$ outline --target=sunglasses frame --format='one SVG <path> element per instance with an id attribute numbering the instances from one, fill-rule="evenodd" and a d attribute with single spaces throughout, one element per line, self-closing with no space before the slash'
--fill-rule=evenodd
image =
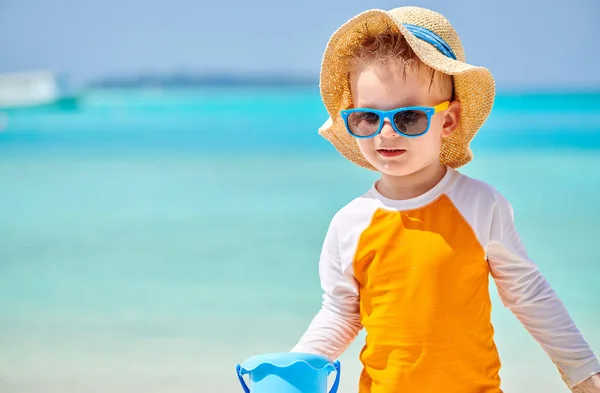
<path id="1" fill-rule="evenodd" d="M 431 118 L 434 114 L 448 109 L 451 101 L 445 101 L 433 107 L 421 106 L 414 106 L 398 108 L 386 111 L 379 110 L 368 108 L 355 108 L 339 111 L 344 122 L 346 129 L 350 135 L 356 138 L 363 139 L 372 138 L 379 135 L 387 118 L 395 132 L 404 137 L 413 138 L 424 135 L 430 130 Z M 422 133 L 418 134 L 410 135 L 403 133 L 397 128 L 393 119 L 396 113 L 411 110 L 419 110 L 423 112 L 427 115 L 427 128 Z M 377 114 L 381 120 L 377 131 L 371 135 L 365 136 L 359 136 L 352 133 L 348 124 L 348 118 L 350 114 L 356 112 L 371 112 Z"/>

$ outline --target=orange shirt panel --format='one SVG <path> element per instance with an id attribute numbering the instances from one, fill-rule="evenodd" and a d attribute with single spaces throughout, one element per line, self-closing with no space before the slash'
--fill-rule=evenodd
<path id="1" fill-rule="evenodd" d="M 359 286 L 361 321 L 367 332 L 366 344 L 361 354 L 364 367 L 360 383 L 360 393 L 453 393 L 498 393 L 500 384 L 498 374 L 500 363 L 494 342 L 491 321 L 491 305 L 488 286 L 489 268 L 484 251 L 471 227 L 464 219 L 448 197 L 443 196 L 421 209 L 406 211 L 376 210 L 370 225 L 361 235 L 355 256 L 353 270 Z M 468 389 L 477 385 L 477 390 Z"/>

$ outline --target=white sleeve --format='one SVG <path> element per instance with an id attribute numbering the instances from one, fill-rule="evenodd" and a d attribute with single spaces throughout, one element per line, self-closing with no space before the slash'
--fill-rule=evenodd
<path id="1" fill-rule="evenodd" d="M 344 268 L 340 257 L 339 244 L 339 238 L 334 217 L 325 237 L 319 263 L 319 272 L 322 288 L 324 292 L 321 309 L 313 319 L 306 331 L 291 351 L 296 352 L 316 353 L 327 357 L 331 360 L 337 359 L 356 337 L 362 326 L 360 322 L 358 294 L 357 286 L 351 270 L 351 265 Z"/>
<path id="2" fill-rule="evenodd" d="M 492 275 L 498 288 L 498 292 L 505 306 L 510 309 L 553 361 L 569 389 L 596 373 L 600 372 L 600 363 L 575 325 L 563 304 L 536 266 L 529 258 L 514 225 L 512 205 L 498 193 L 492 217 L 492 225 L 487 253 Z"/>

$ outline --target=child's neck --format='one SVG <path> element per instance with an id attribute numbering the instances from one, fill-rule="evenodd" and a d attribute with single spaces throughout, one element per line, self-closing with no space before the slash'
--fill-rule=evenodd
<path id="1" fill-rule="evenodd" d="M 409 175 L 403 176 L 393 176 L 382 174 L 381 179 L 377 182 L 376 187 L 380 194 L 389 199 L 396 200 L 403 200 L 415 198 L 425 193 L 433 188 L 437 184 L 438 184 L 445 175 L 447 171 L 446 165 L 438 164 L 428 166 L 419 171 Z"/>

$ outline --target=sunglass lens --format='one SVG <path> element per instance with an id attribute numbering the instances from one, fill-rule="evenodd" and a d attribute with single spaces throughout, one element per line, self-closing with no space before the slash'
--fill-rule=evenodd
<path id="1" fill-rule="evenodd" d="M 403 133 L 407 135 L 414 136 L 419 135 L 423 133 L 427 130 L 428 122 L 428 118 L 427 114 L 423 111 L 419 110 L 407 110 L 398 112 L 394 116 L 394 122 L 396 127 Z"/>
<path id="2" fill-rule="evenodd" d="M 374 134 L 378 131 L 380 123 L 380 118 L 378 114 L 373 112 L 367 111 L 357 111 L 349 114 L 347 123 L 350 131 L 353 135 L 360 137 L 366 137 L 370 136 Z"/>

